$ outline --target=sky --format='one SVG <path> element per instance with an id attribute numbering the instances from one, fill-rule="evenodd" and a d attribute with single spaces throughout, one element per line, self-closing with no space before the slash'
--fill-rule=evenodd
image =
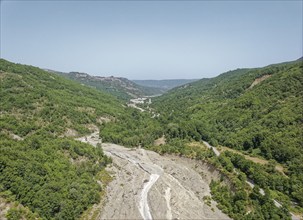
<path id="1" fill-rule="evenodd" d="M 302 57 L 302 39 L 303 1 L 168 1 L 19 1 L 1 0 L 1 17 L 0 52 L 1 58 L 14 62 L 65 72 L 75 71 L 88 73 L 92 75 L 125 77 L 131 79 L 155 79 L 200 78 L 213 77 L 227 71 L 240 68 L 265 66 L 274 63 L 295 60 Z"/>

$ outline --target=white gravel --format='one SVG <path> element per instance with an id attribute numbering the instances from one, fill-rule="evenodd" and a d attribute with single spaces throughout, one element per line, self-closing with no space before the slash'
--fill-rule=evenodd
<path id="1" fill-rule="evenodd" d="M 167 156 L 161 156 L 154 152 L 141 149 L 131 149 L 113 144 L 102 144 L 103 151 L 113 159 L 113 165 L 107 169 L 114 176 L 114 180 L 107 186 L 107 201 L 101 213 L 101 219 L 230 219 L 226 215 L 221 212 L 215 205 L 214 201 L 210 207 L 204 203 L 203 196 L 210 196 L 209 182 L 211 178 L 218 175 L 206 167 L 198 165 L 199 169 L 196 171 L 197 164 L 195 161 Z"/>

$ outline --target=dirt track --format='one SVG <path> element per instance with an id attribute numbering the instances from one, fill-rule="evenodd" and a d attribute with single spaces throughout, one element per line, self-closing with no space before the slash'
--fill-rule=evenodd
<path id="1" fill-rule="evenodd" d="M 205 204 L 203 200 L 203 196 L 210 196 L 209 182 L 213 174 L 206 168 L 200 167 L 196 169 L 198 165 L 185 159 L 161 156 L 157 153 L 141 149 L 130 149 L 113 144 L 102 144 L 105 153 L 113 158 L 113 165 L 108 168 L 115 178 L 107 188 L 107 200 L 101 214 L 101 219 L 230 219 L 218 209 L 213 201 L 211 207 Z M 203 179 L 201 174 L 203 172 Z"/>

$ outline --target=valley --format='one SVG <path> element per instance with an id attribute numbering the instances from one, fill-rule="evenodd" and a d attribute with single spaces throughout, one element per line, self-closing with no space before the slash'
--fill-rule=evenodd
<path id="1" fill-rule="evenodd" d="M 303 0 L 279 1 L 148 0 L 44 1 L 20 1 L 0 0 L 0 209 L 0 220 L 242 220 L 303 220 L 303 59 L 302 54 L 303 24 Z"/>
<path id="2" fill-rule="evenodd" d="M 201 80 L 177 87 L 160 96 L 139 95 L 126 99 L 64 77 L 57 73 L 47 72 L 35 67 L 11 63 L 0 59 L 1 98 L 0 137 L 0 216 L 31 216 L 27 218 L 66 219 L 119 219 L 131 218 L 140 219 L 283 219 L 299 219 L 302 214 L 302 193 L 303 185 L 301 169 L 302 148 L 300 148 L 302 91 L 302 63 L 297 61 L 253 69 L 239 69 L 224 73 L 214 78 Z M 23 206 L 13 205 L 19 203 Z"/>

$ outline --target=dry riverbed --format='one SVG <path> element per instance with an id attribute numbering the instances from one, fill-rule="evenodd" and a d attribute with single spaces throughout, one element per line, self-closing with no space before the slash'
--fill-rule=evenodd
<path id="1" fill-rule="evenodd" d="M 213 175 L 218 176 L 216 172 L 210 170 L 207 166 L 199 165 L 193 161 L 181 158 L 170 156 L 161 156 L 154 152 L 141 149 L 131 149 L 113 144 L 102 144 L 103 151 L 113 159 L 113 164 L 106 169 L 113 175 L 114 179 L 107 187 L 107 197 L 105 205 L 101 213 L 101 219 L 230 219 L 216 207 L 216 203 L 212 201 L 210 206 L 203 201 L 204 196 L 210 196 L 209 183 Z"/>

